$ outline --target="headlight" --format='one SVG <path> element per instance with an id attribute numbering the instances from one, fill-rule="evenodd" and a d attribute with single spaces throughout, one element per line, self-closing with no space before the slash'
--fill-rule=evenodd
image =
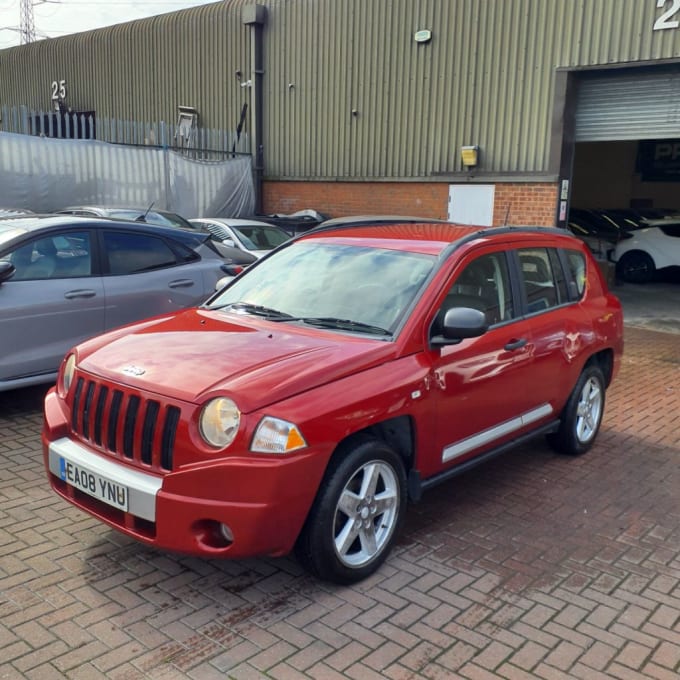
<path id="1" fill-rule="evenodd" d="M 62 392 L 64 395 L 68 393 L 73 380 L 74 372 L 75 374 L 76 362 L 75 355 L 71 353 L 66 360 L 61 378 L 61 384 Z"/>
<path id="2" fill-rule="evenodd" d="M 200 432 L 205 441 L 212 446 L 218 448 L 225 448 L 232 443 L 238 431 L 240 420 L 240 412 L 233 400 L 226 398 L 216 398 L 206 404 L 203 409 L 200 418 Z"/>
<path id="3" fill-rule="evenodd" d="M 265 417 L 260 423 L 257 428 L 250 448 L 252 452 L 267 453 L 288 453 L 307 446 L 306 442 L 298 429 L 294 424 L 272 417 Z"/>

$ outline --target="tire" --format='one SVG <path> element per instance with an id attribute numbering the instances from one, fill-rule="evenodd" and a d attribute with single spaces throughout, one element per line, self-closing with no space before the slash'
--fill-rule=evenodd
<path id="1" fill-rule="evenodd" d="M 624 253 L 617 263 L 616 268 L 617 277 L 622 280 L 631 283 L 637 283 L 641 284 L 650 282 L 654 277 L 656 270 L 654 262 L 650 255 L 643 251 L 638 250 L 635 250 Z"/>
<path id="2" fill-rule="evenodd" d="M 296 545 L 295 553 L 302 565 L 318 578 L 340 584 L 354 583 L 372 574 L 385 560 L 399 532 L 404 517 L 407 499 L 405 470 L 401 457 L 380 440 L 366 439 L 337 452 L 330 464 Z"/>
<path id="3" fill-rule="evenodd" d="M 563 411 L 558 431 L 547 436 L 549 444 L 558 452 L 568 455 L 581 455 L 590 449 L 595 440 L 600 427 L 605 405 L 605 382 L 601 369 L 595 365 L 589 365 L 584 368 L 571 394 Z"/>

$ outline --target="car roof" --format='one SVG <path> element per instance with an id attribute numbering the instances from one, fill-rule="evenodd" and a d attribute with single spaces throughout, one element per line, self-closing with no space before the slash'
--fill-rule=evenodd
<path id="1" fill-rule="evenodd" d="M 82 216 L 58 214 L 9 217 L 0 217 L 0 243 L 3 242 L 2 233 L 14 232 L 6 242 L 16 240 L 17 238 L 35 231 L 44 230 L 58 230 L 66 227 L 109 228 L 131 229 L 156 234 L 182 241 L 191 247 L 208 239 L 209 235 L 193 229 L 167 226 L 144 222 L 135 222 L 127 220 L 88 216 Z"/>
<path id="2" fill-rule="evenodd" d="M 201 223 L 208 222 L 214 222 L 228 226 L 236 227 L 245 226 L 251 226 L 272 227 L 281 231 L 285 231 L 285 230 L 271 223 L 243 218 L 204 217 L 200 218 L 193 218 L 188 221 L 193 222 L 197 222 Z"/>
<path id="3" fill-rule="evenodd" d="M 361 224 L 321 225 L 300 235 L 295 241 L 323 240 L 350 245 L 361 245 L 438 255 L 453 244 L 476 240 L 487 240 L 499 238 L 517 240 L 544 239 L 561 240 L 582 246 L 582 242 L 567 230 L 554 227 L 516 226 L 488 227 L 432 221 L 432 222 Z"/>
<path id="4" fill-rule="evenodd" d="M 675 215 L 664 218 L 644 219 L 641 223 L 641 227 L 660 227 L 680 224 L 680 215 Z"/>
<path id="5" fill-rule="evenodd" d="M 345 216 L 329 219 L 321 222 L 319 226 L 333 226 L 390 223 L 446 223 L 446 221 L 432 218 L 417 216 L 391 215 L 363 215 Z"/>

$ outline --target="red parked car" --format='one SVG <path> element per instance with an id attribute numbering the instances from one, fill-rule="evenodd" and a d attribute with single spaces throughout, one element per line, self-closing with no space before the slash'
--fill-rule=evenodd
<path id="1" fill-rule="evenodd" d="M 397 535 L 409 501 L 418 501 L 423 491 L 531 437 L 544 434 L 559 452 L 578 455 L 592 447 L 603 416 L 606 388 L 616 374 L 622 354 L 622 311 L 584 243 L 558 229 L 521 227 L 484 229 L 432 223 L 321 227 L 287 243 L 252 266 L 199 308 L 164 315 L 110 332 L 75 347 L 63 361 L 57 384 L 46 397 L 43 437 L 45 462 L 51 485 L 60 496 L 123 533 L 161 549 L 211 557 L 280 556 L 294 549 L 302 563 L 316 576 L 341 583 L 354 582 L 374 572 L 387 556 Z"/>

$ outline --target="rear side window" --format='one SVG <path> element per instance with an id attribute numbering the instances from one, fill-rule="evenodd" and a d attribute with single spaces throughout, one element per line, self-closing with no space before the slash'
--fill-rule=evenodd
<path id="1" fill-rule="evenodd" d="M 520 249 L 518 252 L 521 280 L 523 284 L 527 302 L 527 310 L 530 314 L 546 310 L 556 306 L 561 303 L 557 281 L 548 248 L 534 248 L 532 249 Z"/>
<path id="2" fill-rule="evenodd" d="M 585 257 L 581 252 L 573 250 L 565 250 L 564 252 L 568 270 L 567 273 L 568 278 L 567 283 L 570 293 L 571 300 L 578 300 L 582 298 L 585 290 L 586 270 Z"/>
<path id="3" fill-rule="evenodd" d="M 146 234 L 129 232 L 113 232 L 109 231 L 103 233 L 105 254 L 108 259 L 108 270 L 111 275 L 120 275 L 137 273 L 169 267 L 179 264 L 177 256 L 164 239 Z"/>

